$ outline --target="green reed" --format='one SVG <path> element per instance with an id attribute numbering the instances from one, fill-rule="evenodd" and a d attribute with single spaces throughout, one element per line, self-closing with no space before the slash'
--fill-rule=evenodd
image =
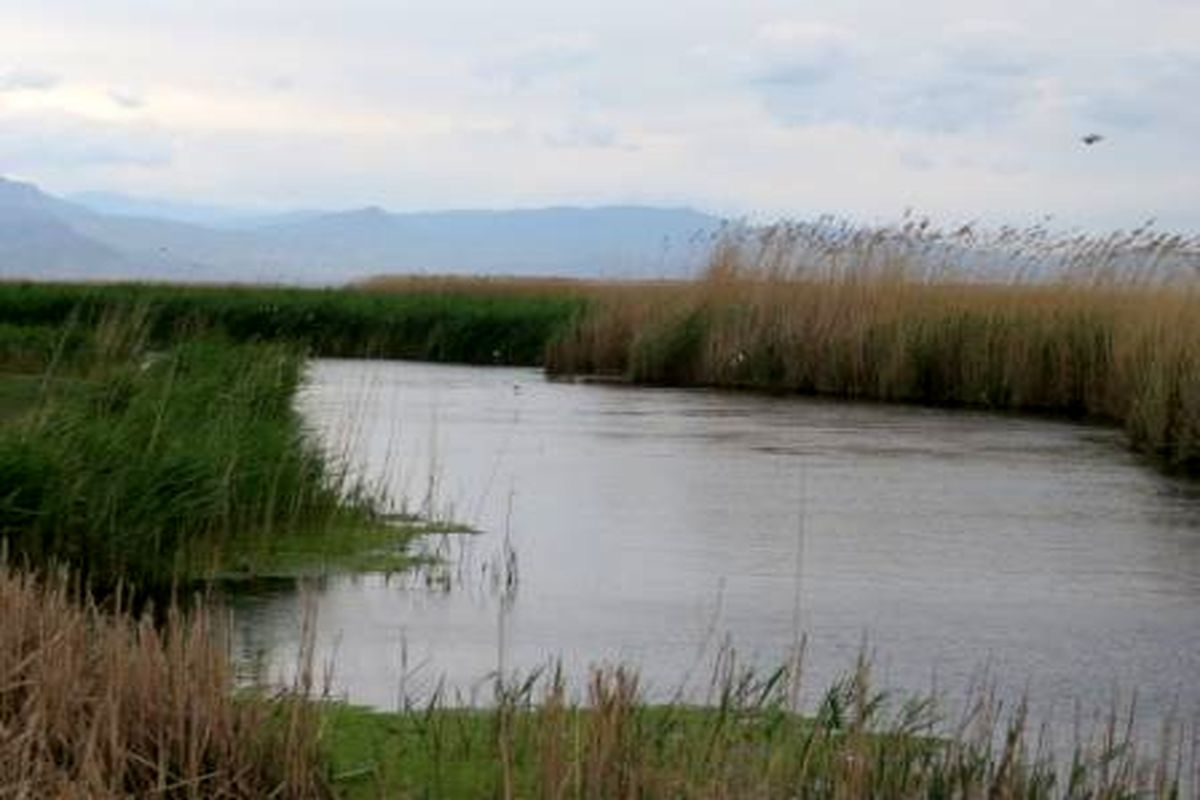
<path id="1" fill-rule="evenodd" d="M 74 315 L 90 320 L 107 313 L 145 307 L 155 309 L 150 338 L 159 343 L 171 341 L 182 331 L 198 329 L 217 330 L 239 342 L 291 342 L 315 356 L 401 358 L 472 363 L 539 364 L 547 341 L 576 314 L 584 302 L 570 291 L 493 291 L 491 286 L 469 282 L 428 282 L 408 283 L 401 292 L 375 288 L 310 289 L 258 286 L 233 287 L 136 284 L 68 284 L 0 283 L 0 325 L 58 327 Z M 5 343 L 4 330 L 0 330 L 0 355 Z"/>
<path id="2" fill-rule="evenodd" d="M 124 580 L 149 589 L 216 569 L 233 555 L 262 549 L 262 543 L 371 520 L 373 504 L 306 436 L 292 402 L 304 369 L 303 352 L 288 343 L 238 344 L 217 333 L 182 338 L 160 349 L 152 344 L 153 313 L 110 314 L 85 326 L 74 318 L 62 327 L 40 371 L 18 377 L 26 392 L 25 408 L 0 427 L 0 532 L 14 556 L 33 565 L 66 564 L 98 585 Z"/>

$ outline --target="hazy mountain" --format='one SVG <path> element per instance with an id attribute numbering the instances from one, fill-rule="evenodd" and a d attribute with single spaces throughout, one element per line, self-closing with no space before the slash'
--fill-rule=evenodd
<path id="1" fill-rule="evenodd" d="M 73 227 L 72 222 L 85 212 L 43 193 L 32 185 L 0 178 L 0 275 L 29 277 L 78 278 L 92 274 L 119 275 L 133 269 L 120 252 L 80 233 Z"/>
<path id="2" fill-rule="evenodd" d="M 103 215 L 115 217 L 128 217 L 173 222 L 180 222 L 214 229 L 243 230 L 301 221 L 322 215 L 320 211 L 298 211 L 276 213 L 199 203 L 181 202 L 151 197 L 136 196 L 113 192 L 91 191 L 70 194 L 65 197 L 67 201 Z"/>
<path id="3" fill-rule="evenodd" d="M 109 275 L 130 275 L 131 265 L 117 252 L 74 231 L 70 226 L 51 215 L 26 208 L 0 206 L 0 275 L 30 277 L 44 276 L 54 278 L 83 278 L 98 274 Z"/>
<path id="4" fill-rule="evenodd" d="M 101 214 L 111 216 L 147 218 L 186 223 L 214 228 L 231 227 L 241 227 L 257 216 L 249 212 L 205 204 L 184 203 L 154 198 L 140 197 L 111 192 L 93 191 L 66 195 L 65 200 Z"/>
<path id="5" fill-rule="evenodd" d="M 0 277 L 67 279 L 168 279 L 203 280 L 196 273 L 203 265 L 160 252 L 130 246 L 129 237 L 119 235 L 124 221 L 97 214 L 83 207 L 46 194 L 31 184 L 0 178 Z M 146 222 L 151 226 L 167 223 Z"/>
<path id="6" fill-rule="evenodd" d="M 262 281 L 333 284 L 381 273 L 460 273 L 630 277 L 681 275 L 694 265 L 706 246 L 706 235 L 719 227 L 719 219 L 690 210 L 636 207 L 572 208 L 496 211 L 456 211 L 395 214 L 374 207 L 335 213 L 303 212 L 262 217 L 210 206 L 171 204 L 100 193 L 73 196 L 84 203 L 60 200 L 28 184 L 0 179 L 0 276 L 123 278 L 133 277 L 196 281 Z"/>

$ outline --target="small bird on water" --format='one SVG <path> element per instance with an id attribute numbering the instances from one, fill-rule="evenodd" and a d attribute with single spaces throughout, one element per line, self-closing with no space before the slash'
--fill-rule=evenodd
<path id="1" fill-rule="evenodd" d="M 1100 134 L 1096 133 L 1089 133 L 1081 137 L 1081 142 L 1086 146 L 1091 146 L 1103 141 L 1104 137 Z"/>

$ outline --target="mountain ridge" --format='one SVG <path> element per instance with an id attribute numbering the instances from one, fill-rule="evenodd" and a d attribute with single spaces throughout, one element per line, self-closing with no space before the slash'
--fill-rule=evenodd
<path id="1" fill-rule="evenodd" d="M 720 227 L 720 219 L 688 208 L 623 205 L 591 207 L 562 206 L 528 209 L 466 209 L 446 211 L 392 212 L 375 205 L 337 211 L 304 211 L 241 216 L 235 209 L 176 203 L 182 215 L 198 208 L 225 221 L 219 224 L 205 224 L 164 216 L 146 216 L 156 202 L 126 198 L 125 213 L 107 213 L 87 205 L 97 194 L 78 194 L 67 200 L 44 192 L 35 185 L 0 177 L 0 277 L 44 279 L 147 279 L 198 282 L 260 282 L 333 285 L 385 273 L 456 273 L 578 277 L 666 277 L 686 274 L 697 261 L 707 236 Z"/>

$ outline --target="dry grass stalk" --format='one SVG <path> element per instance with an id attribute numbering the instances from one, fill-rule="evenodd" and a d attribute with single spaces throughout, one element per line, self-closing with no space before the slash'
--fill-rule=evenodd
<path id="1" fill-rule="evenodd" d="M 618 667 L 591 671 L 581 700 L 573 700 L 558 669 L 507 686 L 493 711 L 444 707 L 436 698 L 424 709 L 375 717 L 374 764 L 357 770 L 377 780 L 344 787 L 352 797 L 508 797 L 586 800 L 637 798 L 808 798 L 855 800 L 863 797 L 918 799 L 1180 798 L 1195 790 L 1197 776 L 1193 733 L 1168 724 L 1156 749 L 1136 740 L 1132 706 L 1099 716 L 1071 749 L 1054 749 L 1045 730 L 1032 727 L 1026 703 L 1004 704 L 993 691 L 978 691 L 963 707 L 959 723 L 951 728 L 931 696 L 900 702 L 876 688 L 864 658 L 848 676 L 823 694 L 809 716 L 790 709 L 790 666 L 763 675 L 745 667 L 727 650 L 718 658 L 709 699 L 704 706 L 650 704 L 643 697 L 636 673 Z M 371 722 L 358 711 L 360 725 Z"/>
<path id="2" fill-rule="evenodd" d="M 0 564 L 0 797 L 44 798 L 53 797 L 103 798 L 144 797 L 213 798 L 322 797 L 327 795 L 319 753 L 317 708 L 286 693 L 273 697 L 237 695 L 220 624 L 209 613 L 169 611 L 162 625 L 129 616 L 118 598 L 111 614 L 77 593 L 63 574 L 43 580 Z"/>
<path id="3" fill-rule="evenodd" d="M 1200 288 L 1191 273 L 1200 262 L 1197 243 L 1144 237 L 1075 241 L 1076 252 L 1057 241 L 1006 241 L 1024 266 L 1010 270 L 1007 282 L 984 282 L 947 264 L 956 251 L 933 234 L 901 229 L 872 236 L 848 232 L 829 243 L 813 232 L 774 228 L 748 242 L 728 238 L 717 242 L 706 273 L 693 283 L 595 293 L 591 311 L 549 349 L 547 369 L 560 374 L 612 373 L 642 383 L 743 387 L 900 402 L 1060 413 L 1122 424 L 1136 446 L 1181 469 L 1200 466 Z M 1083 269 L 1088 255 L 1098 259 L 1090 270 Z"/>

